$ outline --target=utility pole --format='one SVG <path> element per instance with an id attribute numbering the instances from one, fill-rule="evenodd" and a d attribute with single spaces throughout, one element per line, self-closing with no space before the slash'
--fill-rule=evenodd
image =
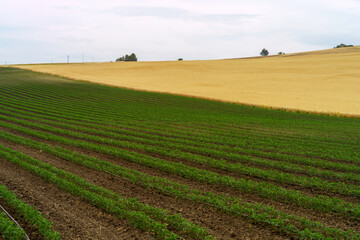
<path id="1" fill-rule="evenodd" d="M 69 63 L 69 55 L 67 55 L 67 63 Z"/>

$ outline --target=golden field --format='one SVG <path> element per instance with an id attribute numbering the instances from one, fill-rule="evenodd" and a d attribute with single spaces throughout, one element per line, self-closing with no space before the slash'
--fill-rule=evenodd
<path id="1" fill-rule="evenodd" d="M 21 68 L 63 76 L 75 79 L 116 86 L 142 90 L 171 93 L 225 101 L 278 108 L 297 109 L 307 111 L 360 115 L 360 46 L 353 47 L 266 57 L 220 60 L 183 61 L 145 62 L 123 62 L 67 64 L 51 64 L 17 65 Z"/>

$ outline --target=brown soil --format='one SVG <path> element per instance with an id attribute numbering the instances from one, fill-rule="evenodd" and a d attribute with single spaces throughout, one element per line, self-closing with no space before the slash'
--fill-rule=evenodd
<path id="1" fill-rule="evenodd" d="M 350 163 L 341 159 L 328 158 L 328 157 L 315 156 L 306 154 L 295 153 L 283 152 L 276 152 L 283 155 L 287 155 L 304 157 L 309 158 L 315 158 L 328 161 L 337 162 L 345 164 L 351 164 L 356 166 L 360 166 L 360 163 Z M 146 131 L 138 130 L 137 129 L 127 128 L 115 126 L 105 125 L 112 127 L 122 129 L 130 130 L 136 132 L 140 132 L 150 134 Z M 250 147 L 244 147 L 243 145 L 242 149 L 253 149 L 262 152 L 275 152 L 272 150 L 262 149 L 258 149 Z M 247 153 L 239 152 L 235 150 L 230 150 L 230 151 L 240 155 L 251 156 L 253 156 L 251 154 Z M 213 144 L 221 146 L 222 145 L 226 145 L 230 147 L 237 147 L 233 145 L 220 143 L 206 142 L 207 143 Z M 151 134 L 165 137 L 169 137 L 165 132 L 163 133 L 151 133 Z M 278 160 L 279 159 L 271 157 L 267 157 L 257 156 L 264 159 L 274 160 Z M 176 138 L 187 139 L 186 137 L 178 137 L 172 136 L 172 138 Z M 341 173 L 343 171 L 339 171 L 333 170 L 332 171 Z M 193 146 L 198 146 L 195 144 L 190 144 Z M 334 143 L 342 144 L 344 143 L 341 143 L 336 142 Z M 33 112 L 34 111 L 28 110 L 29 112 Z M 13 109 L 17 109 L 16 107 Z M 38 121 L 34 121 L 32 122 L 36 122 Z M 8 114 L 3 114 L 6 115 Z M 228 160 L 231 161 L 233 160 Z"/>
<path id="2" fill-rule="evenodd" d="M 331 159 L 327 157 L 316 156 L 305 154 L 296 153 L 282 152 L 276 152 L 284 155 L 297 156 L 309 158 L 314 158 L 323 160 L 328 161 L 337 162 L 345 164 L 351 164 L 356 166 L 360 166 L 360 163 L 350 163 L 344 160 L 340 159 L 331 158 Z M 148 131 L 129 128 L 120 127 L 114 126 L 110 126 L 112 127 L 122 129 L 130 130 L 135 132 L 139 132 L 148 134 L 150 133 Z M 273 150 L 259 149 L 258 149 L 251 147 L 246 147 L 242 146 L 241 149 L 253 149 L 262 152 L 274 152 Z M 292 137 L 287 137 L 281 136 L 276 140 L 280 141 L 284 141 L 287 139 L 294 139 L 294 141 L 300 140 L 298 139 L 300 138 Z M 222 146 L 225 145 L 229 147 L 239 147 L 237 146 L 228 144 L 220 143 L 214 143 L 211 141 L 205 143 L 210 144 Z M 232 149 L 228 151 L 241 155 L 249 156 L 253 156 L 253 155 L 249 153 L 239 152 L 236 150 Z M 162 133 L 151 133 L 149 134 L 155 135 L 166 137 L 169 137 L 169 135 L 166 135 L 166 132 Z M 333 147 L 341 147 L 341 144 L 345 144 L 347 143 L 327 141 L 336 144 L 340 144 Z M 264 159 L 274 160 L 278 160 L 278 159 L 270 157 L 257 156 Z M 201 146 L 201 144 L 192 143 L 189 145 L 194 146 Z M 176 138 L 186 139 L 186 137 L 184 138 L 183 137 L 171 136 L 171 138 Z M 60 127 L 54 125 L 52 126 L 65 129 L 67 128 Z M 79 126 L 84 127 L 79 124 L 74 124 Z M 248 131 L 249 129 L 244 128 Z M 105 137 L 101 135 L 100 135 L 98 136 Z M 93 134 L 91 135 L 95 135 L 97 134 Z M 226 134 L 222 136 L 226 136 Z M 325 141 L 321 141 L 319 142 L 323 142 Z M 196 129 L 193 130 L 196 131 Z M 62 121 L 57 121 L 60 122 Z"/>
<path id="3" fill-rule="evenodd" d="M 13 192 L 22 200 L 26 203 L 34 207 L 42 213 L 47 219 L 53 223 L 54 230 L 58 231 L 63 237 L 63 239 L 137 239 L 152 239 L 148 234 L 139 230 L 135 229 L 126 222 L 106 213 L 95 207 L 66 192 L 60 190 L 54 185 L 46 182 L 42 179 L 3 159 L 0 159 L 1 168 L 0 169 L 0 183 L 5 185 L 9 190 Z"/>
<path id="4" fill-rule="evenodd" d="M 217 173 L 223 175 L 230 176 L 236 178 L 241 178 L 255 181 L 260 182 L 266 182 L 271 183 L 284 188 L 291 190 L 298 190 L 309 196 L 322 195 L 326 195 L 332 197 L 336 197 L 341 198 L 348 201 L 358 203 L 360 200 L 357 196 L 349 196 L 344 194 L 336 193 L 332 193 L 324 190 L 316 189 L 308 187 L 298 186 L 293 184 L 281 183 L 271 180 L 262 179 L 255 176 L 249 176 L 235 172 L 231 172 L 214 168 L 207 165 L 200 164 L 187 161 L 181 159 L 166 157 L 159 154 L 149 153 L 141 151 L 130 149 L 125 149 L 131 151 L 162 159 L 169 161 L 176 162 L 180 162 L 188 166 Z M 82 140 L 81 138 L 71 137 L 67 135 L 54 133 L 50 131 L 40 130 L 41 131 L 71 139 Z M 40 129 L 32 127 L 27 127 L 31 129 L 38 130 Z M 104 144 L 100 144 L 103 145 L 117 147 L 116 146 Z M 305 174 L 298 174 L 294 174 L 295 175 L 303 176 Z M 92 141 L 86 140 L 89 142 L 97 143 Z M 65 148 L 69 148 L 69 146 L 64 146 Z M 125 148 L 118 147 L 118 148 L 123 149 Z M 25 136 L 28 138 L 30 136 Z"/>
<path id="5" fill-rule="evenodd" d="M 37 150 L 0 140 L 0 144 L 6 146 L 11 147 L 19 151 L 44 162 L 49 163 L 56 167 L 63 169 L 79 176 L 94 184 L 110 189 L 127 197 L 132 197 L 136 198 L 141 202 L 148 204 L 152 206 L 159 207 L 170 210 L 174 214 L 180 214 L 187 219 L 199 225 L 208 229 L 211 234 L 219 239 L 288 239 L 288 237 L 279 235 L 271 231 L 271 229 L 252 224 L 237 217 L 200 204 L 193 203 L 189 201 L 181 199 L 177 199 L 160 193 L 156 190 L 144 188 L 119 177 L 89 169 L 44 153 Z M 132 238 L 123 238 L 126 239 L 134 239 Z"/>
<path id="6" fill-rule="evenodd" d="M 0 205 L 9 213 L 11 217 L 15 219 L 17 223 L 18 223 L 28 236 L 31 239 L 35 239 L 42 240 L 44 239 L 42 235 L 39 233 L 38 229 L 27 222 L 21 215 L 17 213 L 15 209 L 9 205 L 2 199 L 0 197 Z M 0 235 L 0 239 L 2 239 L 1 237 Z M 1 209 L 0 212 L 2 211 Z"/>
<path id="7" fill-rule="evenodd" d="M 290 173 L 295 176 L 299 176 L 314 177 L 314 175 L 301 171 L 284 170 L 261 165 L 252 163 L 247 163 L 239 162 L 243 165 L 251 167 L 254 167 L 265 170 L 274 170 L 279 172 Z M 359 186 L 360 182 L 351 180 L 341 179 L 325 176 L 320 175 L 316 175 L 316 177 L 332 182 L 345 182 L 350 184 Z M 357 202 L 360 201 L 358 197 L 347 197 L 347 195 L 344 195 L 345 198 L 353 202 Z M 318 190 L 315 194 L 330 195 L 336 196 L 326 191 L 322 191 Z M 308 188 L 301 187 L 299 188 L 293 185 L 292 189 L 299 190 L 303 190 Z M 243 153 L 238 153 L 235 151 L 231 151 L 241 155 L 252 156 L 251 154 Z M 61 127 L 51 124 L 48 125 L 63 129 L 68 130 L 66 127 Z M 240 175 L 235 173 L 224 173 L 235 177 Z M 275 158 L 270 158 L 260 157 L 266 159 L 273 161 L 279 161 Z M 331 170 L 332 172 L 339 173 L 344 173 L 336 170 Z M 99 134 L 90 134 L 97 136 L 104 137 L 103 135 Z M 240 163 L 230 159 L 229 162 L 236 163 Z M 30 122 L 40 123 L 42 122 L 34 121 L 30 120 Z M 206 154 L 195 153 L 195 154 L 202 155 L 207 156 Z M 343 161 L 331 160 L 337 162 L 344 163 Z M 359 165 L 360 163 L 351 163 L 354 165 Z M 129 129 L 127 130 L 138 131 L 134 129 Z M 217 157 L 211 157 L 215 159 L 220 159 Z M 310 189 L 311 194 L 315 192 Z M 200 165 L 193 164 L 195 167 Z M 12 115 L 4 114 L 3 115 L 10 116 Z M 190 144 L 193 146 L 198 146 L 194 144 Z M 82 131 L 78 131 L 84 133 L 89 134 Z M 323 158 L 319 158 L 319 159 L 327 160 Z M 218 173 L 222 173 L 225 171 L 221 171 Z M 242 176 L 243 178 L 247 178 L 246 176 Z M 299 155 L 297 154 L 289 154 L 292 155 Z M 258 178 L 252 177 L 256 180 Z M 64 135 L 60 136 L 69 137 Z M 155 135 L 161 135 L 160 133 Z M 111 138 L 109 137 L 105 136 L 106 138 Z M 200 166 L 201 169 L 204 166 Z M 57 122 L 62 122 L 60 121 L 54 121 Z M 211 170 L 214 171 L 219 171 L 217 170 Z M 165 134 L 161 136 L 166 136 Z M 158 157 L 160 156 L 152 155 Z M 156 144 L 153 145 L 156 146 Z M 282 186 L 282 184 L 279 185 Z M 37 128 L 32 128 L 35 129 Z M 75 139 L 77 138 L 72 138 Z"/>
<path id="8" fill-rule="evenodd" d="M 125 181 L 117 177 L 84 168 L 74 164 L 55 158 L 28 148 L 17 146 L 16 149 L 23 151 L 29 155 L 50 163 L 54 165 L 79 175 L 92 182 L 121 193 L 129 197 L 135 197 L 143 202 L 169 209 L 174 213 L 183 212 L 183 216 L 197 223 L 210 229 L 211 233 L 218 237 L 220 233 L 229 232 L 229 227 L 240 230 L 236 231 L 242 235 L 246 236 L 248 226 L 246 222 L 242 222 L 240 218 L 235 218 L 230 220 L 223 227 L 216 219 L 227 219 L 216 210 L 212 210 L 201 205 L 191 203 L 183 200 L 178 201 L 158 193 L 157 191 L 148 189 L 144 192 L 140 186 L 136 186 Z M 352 221 L 346 217 L 338 214 L 326 213 L 321 213 L 288 204 L 262 198 L 253 194 L 242 193 L 232 188 L 201 183 L 146 167 L 117 158 L 94 152 L 78 148 L 66 146 L 59 144 L 67 149 L 89 155 L 122 166 L 138 170 L 153 176 L 165 177 L 173 181 L 188 185 L 192 188 L 202 191 L 210 191 L 219 194 L 224 194 L 239 197 L 249 202 L 271 205 L 280 210 L 294 215 L 301 216 L 317 221 L 323 222 L 328 226 L 346 229 L 350 228 L 359 231 L 360 227 L 357 221 Z M 264 228 L 255 230 L 263 235 Z M 220 236 L 220 239 L 226 239 L 230 235 Z M 202 213 L 197 210 L 199 207 L 205 209 Z M 54 145 L 60 145 L 47 141 L 42 141 Z M 234 226 L 235 223 L 240 223 L 240 226 Z M 245 230 L 238 227 L 246 226 Z M 249 236 L 254 237 L 253 231 Z M 40 140 L 28 136 L 27 137 L 36 140 Z M 212 217 L 221 215 L 223 217 Z M 0 144 L 6 144 L 5 142 Z M 209 215 L 204 214 L 209 213 Z"/>

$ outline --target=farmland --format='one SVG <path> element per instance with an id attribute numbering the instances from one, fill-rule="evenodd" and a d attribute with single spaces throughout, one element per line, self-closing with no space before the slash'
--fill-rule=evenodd
<path id="1" fill-rule="evenodd" d="M 241 59 L 212 60 L 194 61 L 134 62 L 66 64 L 48 64 L 18 65 L 22 68 L 63 76 L 75 79 L 134 89 L 193 96 L 224 101 L 277 108 L 296 109 L 308 111 L 341 114 L 360 115 L 360 72 L 359 68 L 360 60 L 360 46 L 354 47 L 288 54 L 275 56 Z"/>
<path id="2" fill-rule="evenodd" d="M 188 97 L 132 90 L 72 80 L 66 78 L 15 68 L 2 67 L 0 74 L 0 204 L 11 211 L 12 215 L 19 221 L 28 235 L 41 239 L 82 239 L 360 239 L 360 134 L 360 119 L 282 111 Z M 10 223 L 4 224 L 6 216 L 0 215 L 0 233 L 4 239 L 6 225 L 13 236 L 20 236 L 24 233 Z"/>

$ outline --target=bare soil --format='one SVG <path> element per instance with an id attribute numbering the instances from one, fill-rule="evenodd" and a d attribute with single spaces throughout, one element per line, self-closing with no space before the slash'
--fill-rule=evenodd
<path id="1" fill-rule="evenodd" d="M 201 204 L 193 203 L 187 200 L 179 199 L 164 195 L 156 190 L 144 188 L 119 177 L 102 172 L 100 172 L 72 163 L 33 149 L 14 144 L 1 140 L 0 144 L 14 148 L 23 153 L 47 163 L 49 163 L 56 167 L 60 168 L 78 175 L 92 183 L 110 189 L 127 197 L 135 197 L 141 202 L 157 207 L 167 209 L 174 214 L 180 214 L 187 219 L 199 225 L 208 229 L 210 233 L 219 239 L 288 239 L 288 237 L 272 232 L 271 229 L 249 223 L 242 219 L 225 213 Z M 135 239 L 131 237 L 129 238 L 113 238 L 116 239 Z M 118 223 L 119 227 L 123 223 Z M 79 235 L 83 236 L 84 232 Z M 18 168 L 16 165 L 12 167 Z"/>
<path id="2" fill-rule="evenodd" d="M 53 223 L 53 228 L 63 236 L 63 239 L 126 239 L 152 239 L 148 234 L 132 227 L 124 220 L 119 219 L 95 207 L 68 193 L 58 189 L 55 185 L 51 184 L 36 176 L 3 159 L 0 159 L 0 183 L 5 185 L 9 190 L 13 192 L 22 200 L 26 203 L 34 207 L 42 213 L 47 219 Z"/>
<path id="3" fill-rule="evenodd" d="M 180 213 L 184 217 L 199 225 L 207 228 L 212 234 L 220 239 L 283 239 L 288 237 L 280 235 L 263 226 L 254 225 L 240 218 L 224 213 L 220 211 L 201 204 L 196 204 L 186 200 L 171 197 L 152 189 L 146 189 L 139 185 L 133 184 L 122 178 L 105 173 L 92 170 L 33 149 L 13 144 L 1 139 L 0 144 L 11 147 L 28 155 L 80 176 L 90 182 L 107 188 L 122 194 L 126 197 L 134 197 L 145 203 L 167 209 L 174 213 Z M 273 206 L 279 210 L 292 214 L 305 217 L 312 220 L 322 222 L 331 227 L 338 227 L 344 229 L 360 230 L 360 226 L 358 221 L 353 221 L 345 216 L 333 213 L 321 213 L 301 207 L 262 198 L 253 194 L 242 193 L 232 188 L 201 183 L 146 167 L 117 158 L 103 154 L 79 148 L 64 145 L 38 139 L 13 131 L 2 129 L 37 141 L 41 141 L 56 146 L 61 146 L 73 151 L 81 153 L 101 159 L 115 164 L 137 170 L 153 176 L 165 177 L 173 181 L 188 185 L 192 188 L 205 192 L 210 191 L 218 194 L 239 197 L 249 202 L 266 204 Z M 292 188 L 285 185 L 286 188 Z"/>

